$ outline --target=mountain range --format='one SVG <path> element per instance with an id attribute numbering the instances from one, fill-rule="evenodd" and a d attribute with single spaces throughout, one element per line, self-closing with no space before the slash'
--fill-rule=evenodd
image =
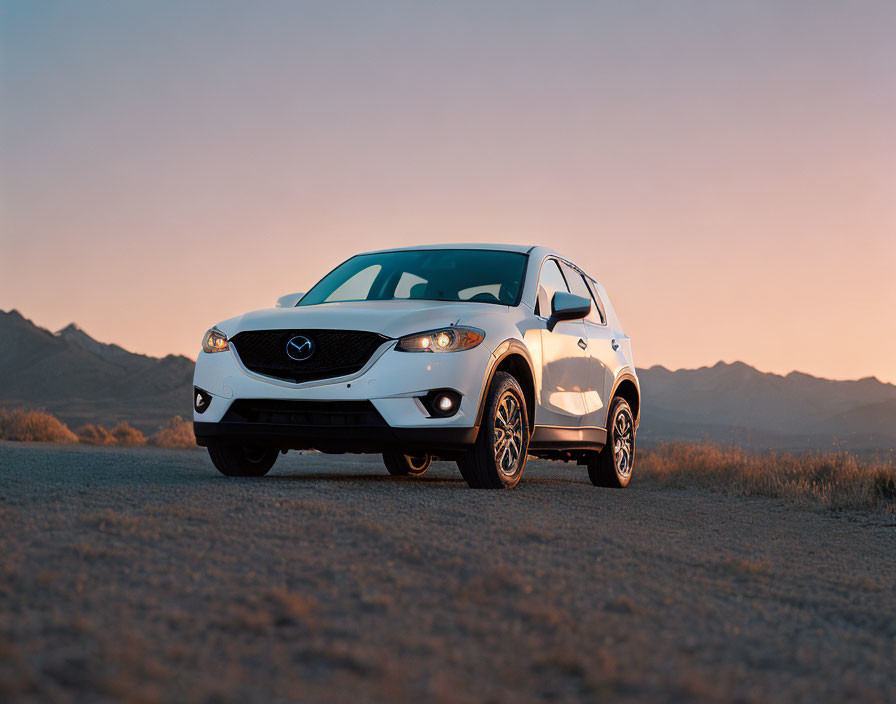
<path id="1" fill-rule="evenodd" d="M 719 362 L 715 366 L 672 371 L 660 366 L 638 370 L 643 399 L 641 438 L 654 442 L 674 440 L 709 441 L 754 449 L 801 450 L 847 449 L 851 451 L 892 450 L 896 445 L 896 386 L 869 377 L 852 381 L 829 380 L 798 372 L 782 375 L 762 372 L 742 362 L 727 363 Z"/>
<path id="2" fill-rule="evenodd" d="M 643 406 L 639 440 L 645 443 L 679 440 L 739 445 L 751 449 L 804 450 L 847 449 L 853 451 L 889 450 L 896 447 L 896 386 L 871 378 L 839 382 L 794 372 L 784 376 L 762 372 L 742 362 L 718 363 L 714 366 L 674 371 L 658 366 L 638 370 L 642 390 Z M 89 421 L 109 426 L 124 420 L 145 432 L 151 431 L 175 414 L 190 419 L 193 360 L 179 354 L 156 358 L 130 352 L 117 345 L 101 343 L 73 324 L 54 333 L 38 326 L 14 310 L 0 314 L 0 407 L 44 408 L 74 428 Z"/>
<path id="3" fill-rule="evenodd" d="M 174 355 L 158 358 L 132 353 L 117 345 L 98 342 L 73 324 L 55 333 L 37 326 L 14 310 L 8 312 L 0 311 L 0 407 L 42 408 L 55 415 L 74 428 L 89 422 L 111 426 L 123 420 L 145 432 L 151 432 L 174 415 L 192 418 L 191 390 L 194 361 L 184 356 Z"/>

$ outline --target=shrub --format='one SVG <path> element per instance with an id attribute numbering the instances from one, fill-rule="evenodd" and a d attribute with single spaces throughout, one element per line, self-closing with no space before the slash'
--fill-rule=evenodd
<path id="1" fill-rule="evenodd" d="M 802 455 L 753 453 L 737 448 L 681 443 L 666 443 L 642 452 L 635 467 L 642 477 L 673 487 L 701 486 L 734 494 L 767 496 L 796 500 L 808 500 L 820 503 L 834 509 L 871 509 L 892 507 L 896 501 L 896 460 L 867 461 L 846 453 L 833 453 Z"/>
<path id="2" fill-rule="evenodd" d="M 143 433 L 139 430 L 131 426 L 125 422 L 121 422 L 111 430 L 111 435 L 114 437 L 116 444 L 129 447 L 145 445 L 147 440 Z"/>
<path id="3" fill-rule="evenodd" d="M 192 423 L 183 419 L 179 416 L 175 416 L 163 425 L 149 440 L 150 444 L 161 447 L 174 448 L 182 448 L 195 447 L 195 437 L 193 432 Z"/>
<path id="4" fill-rule="evenodd" d="M 77 430 L 78 439 L 80 443 L 100 446 L 111 445 L 115 443 L 115 437 L 107 430 L 103 426 L 94 424 L 87 424 Z"/>
<path id="5" fill-rule="evenodd" d="M 78 438 L 66 425 L 50 414 L 39 411 L 16 409 L 9 411 L 0 408 L 0 439 L 18 441 L 33 441 L 59 443 L 78 443 Z"/>

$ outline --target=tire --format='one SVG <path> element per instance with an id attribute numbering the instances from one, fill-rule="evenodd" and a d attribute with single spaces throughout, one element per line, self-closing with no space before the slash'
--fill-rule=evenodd
<path id="1" fill-rule="evenodd" d="M 213 464 L 223 475 L 233 477 L 260 477 L 266 475 L 276 461 L 278 454 L 278 450 L 238 442 L 217 440 L 209 443 L 207 449 Z"/>
<path id="2" fill-rule="evenodd" d="M 457 461 L 461 474 L 471 488 L 496 489 L 512 488 L 520 481 L 526 461 L 529 441 L 529 426 L 525 399 L 520 385 L 512 375 L 502 372 L 496 373 L 488 391 L 480 429 L 475 445 L 464 453 Z"/>
<path id="3" fill-rule="evenodd" d="M 608 412 L 608 432 L 607 443 L 600 452 L 593 452 L 589 454 L 587 465 L 589 477 L 593 485 L 601 487 L 624 488 L 630 483 L 635 456 L 635 430 L 633 414 L 628 403 L 622 397 L 613 397 Z"/>
<path id="4" fill-rule="evenodd" d="M 391 475 L 396 476 L 404 476 L 419 477 L 424 475 L 430 466 L 432 459 L 430 455 L 408 455 L 397 452 L 387 452 L 382 455 L 384 464 Z"/>

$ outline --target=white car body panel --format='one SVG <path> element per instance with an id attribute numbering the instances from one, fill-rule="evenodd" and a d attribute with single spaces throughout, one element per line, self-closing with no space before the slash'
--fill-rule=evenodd
<path id="1" fill-rule="evenodd" d="M 361 370 L 348 376 L 296 383 L 252 372 L 243 364 L 233 345 L 225 352 L 199 353 L 193 385 L 211 395 L 211 402 L 201 413 L 193 409 L 197 432 L 221 421 L 235 399 L 264 399 L 294 401 L 370 401 L 391 428 L 475 428 L 484 390 L 497 361 L 511 349 L 525 358 L 532 371 L 534 427 L 604 430 L 610 397 L 620 380 L 627 379 L 638 389 L 630 343 L 602 286 L 595 285 L 607 320 L 604 326 L 581 320 L 560 321 L 552 331 L 547 330 L 547 318 L 534 315 L 540 265 L 548 256 L 568 261 L 548 248 L 511 245 L 456 244 L 403 249 L 477 249 L 514 251 L 529 254 L 519 305 L 509 306 L 492 303 L 413 300 L 378 300 L 271 308 L 251 312 L 218 323 L 215 327 L 229 338 L 246 331 L 281 330 L 357 330 L 378 333 L 389 339 L 379 346 Z M 472 349 L 445 353 L 420 353 L 397 351 L 397 338 L 457 324 L 485 330 L 484 342 Z M 450 417 L 430 417 L 418 398 L 433 389 L 454 389 L 461 394 L 460 410 Z M 280 304 L 289 304 L 297 294 L 282 297 Z"/>

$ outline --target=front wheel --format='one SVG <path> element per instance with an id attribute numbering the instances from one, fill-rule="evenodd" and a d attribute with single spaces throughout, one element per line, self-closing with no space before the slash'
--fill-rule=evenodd
<path id="1" fill-rule="evenodd" d="M 385 452 L 383 455 L 383 461 L 390 474 L 394 476 L 407 476 L 418 477 L 424 475 L 431 463 L 431 456 L 427 455 L 408 455 L 397 452 Z"/>
<path id="2" fill-rule="evenodd" d="M 617 488 L 624 488 L 630 483 L 635 455 L 635 428 L 633 415 L 629 405 L 622 397 L 616 397 L 612 400 L 608 413 L 608 426 L 607 442 L 602 451 L 589 453 L 587 465 L 590 480 L 595 486 Z"/>
<path id="3" fill-rule="evenodd" d="M 276 448 L 272 449 L 250 443 L 244 443 L 229 441 L 216 440 L 209 442 L 207 449 L 214 466 L 225 476 L 236 477 L 260 477 L 266 475 L 276 461 L 278 453 Z"/>
<path id="4" fill-rule="evenodd" d="M 526 461 L 529 439 L 529 427 L 525 399 L 519 383 L 513 376 L 504 372 L 497 372 L 489 389 L 479 433 L 475 445 L 460 457 L 457 462 L 462 475 L 470 487 L 491 489 L 512 488 L 520 481 Z"/>

